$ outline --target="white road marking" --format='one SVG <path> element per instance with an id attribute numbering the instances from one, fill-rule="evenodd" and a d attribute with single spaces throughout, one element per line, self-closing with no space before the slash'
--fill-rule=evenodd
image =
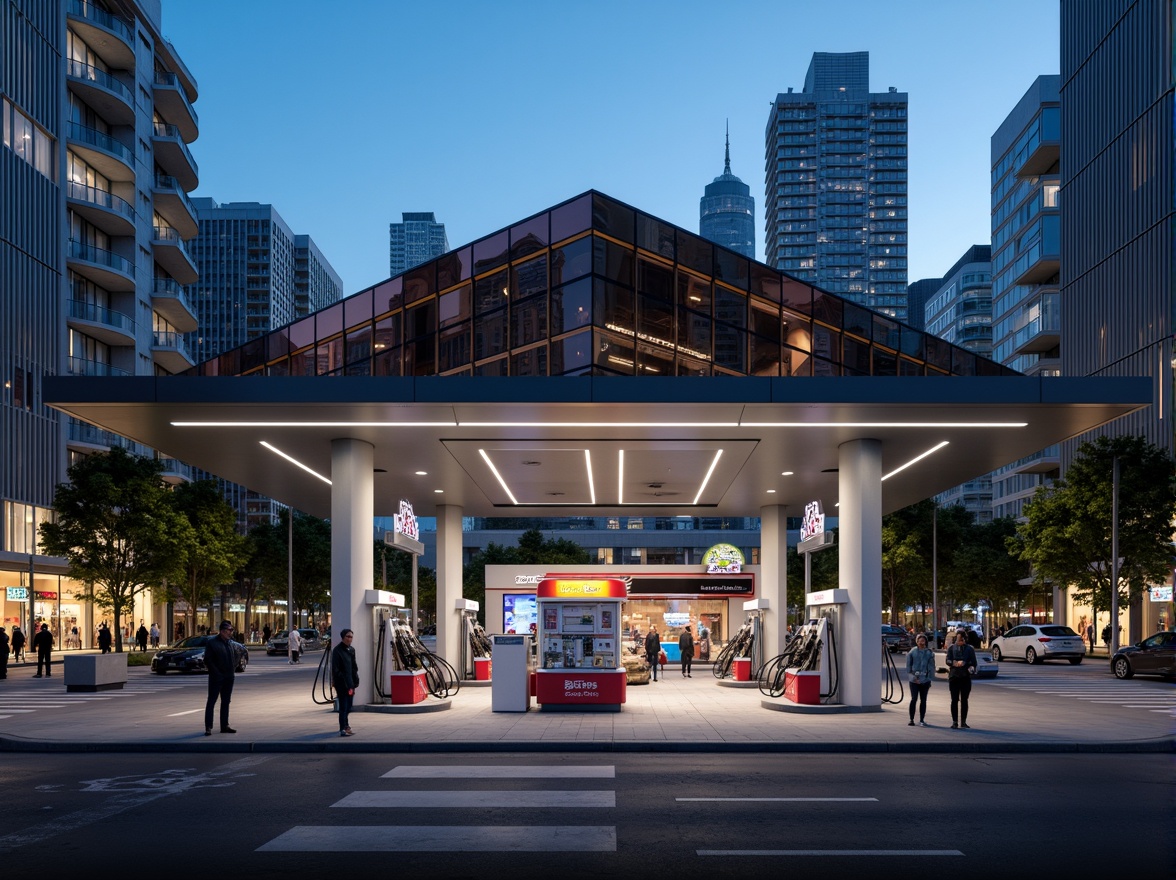
<path id="1" fill-rule="evenodd" d="M 379 778 L 462 778 L 495 779 L 568 778 L 615 778 L 615 765 L 518 765 L 498 766 L 476 765 L 399 765 Z"/>
<path id="2" fill-rule="evenodd" d="M 674 800 L 681 802 L 877 802 L 878 798 L 868 797 L 705 797 L 689 798 L 679 797 Z"/>
<path id="3" fill-rule="evenodd" d="M 964 852 L 957 850 L 696 850 L 697 856 L 868 856 L 887 856 L 910 857 L 933 856 L 963 856 Z"/>
<path id="4" fill-rule="evenodd" d="M 262 852 L 592 852 L 616 852 L 616 826 L 431 826 L 295 826 L 256 850 Z"/>
<path id="5" fill-rule="evenodd" d="M 331 807 L 350 808 L 534 808 L 562 807 L 570 808 L 615 808 L 615 791 L 468 790 L 464 791 L 354 791 Z"/>
<path id="6" fill-rule="evenodd" d="M 201 709 L 195 709 L 182 712 L 172 713 L 165 717 L 175 717 L 192 714 L 202 711 Z"/>

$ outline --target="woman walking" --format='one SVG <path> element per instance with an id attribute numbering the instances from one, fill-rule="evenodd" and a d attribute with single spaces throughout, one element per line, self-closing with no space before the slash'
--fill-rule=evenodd
<path id="1" fill-rule="evenodd" d="M 919 722 L 921 726 L 927 727 L 925 720 L 927 695 L 933 679 L 935 667 L 934 653 L 928 648 L 927 637 L 921 633 L 916 636 L 916 647 L 908 653 L 906 663 L 911 696 L 909 707 L 909 726 L 915 726 L 916 700 L 919 704 Z"/>

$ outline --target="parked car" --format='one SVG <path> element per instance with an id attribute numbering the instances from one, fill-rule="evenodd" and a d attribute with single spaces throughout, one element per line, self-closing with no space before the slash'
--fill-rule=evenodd
<path id="1" fill-rule="evenodd" d="M 892 653 L 901 653 L 909 651 L 912 647 L 912 642 L 909 633 L 902 627 L 895 625 L 889 625 L 883 624 L 881 629 L 882 633 L 882 637 L 888 649 Z"/>
<path id="2" fill-rule="evenodd" d="M 188 673 L 207 672 L 204 660 L 205 646 L 213 639 L 220 637 L 217 635 L 200 635 L 186 638 L 171 647 L 158 651 L 151 660 L 151 672 L 162 675 L 172 670 Z M 247 647 L 234 640 L 230 640 L 237 657 L 236 672 L 245 672 L 249 661 L 249 653 Z"/>
<path id="3" fill-rule="evenodd" d="M 1068 626 L 1053 624 L 1038 625 L 1034 624 L 1024 624 L 1012 628 L 1004 634 L 993 639 L 990 647 L 993 657 L 998 662 L 1007 658 L 1024 658 L 1027 663 L 1037 664 L 1054 659 L 1066 659 L 1073 665 L 1079 665 L 1085 656 L 1086 650 L 1082 637 Z"/>
<path id="4" fill-rule="evenodd" d="M 977 665 L 970 676 L 974 679 L 996 678 L 999 672 L 999 667 L 990 651 L 974 648 L 977 660 Z M 944 679 L 948 678 L 947 655 L 945 649 L 935 650 L 935 667 L 936 677 Z"/>
<path id="5" fill-rule="evenodd" d="M 1166 631 L 1158 633 L 1131 646 L 1121 647 L 1112 658 L 1111 667 L 1116 678 L 1128 679 L 1137 674 L 1161 676 L 1176 679 L 1176 631 Z"/>
<path id="6" fill-rule="evenodd" d="M 321 637 L 317 629 L 310 627 L 297 629 L 302 639 L 302 653 L 306 653 L 323 650 L 327 642 Z M 282 630 L 275 634 L 266 644 L 266 653 L 270 656 L 288 654 L 288 630 Z"/>

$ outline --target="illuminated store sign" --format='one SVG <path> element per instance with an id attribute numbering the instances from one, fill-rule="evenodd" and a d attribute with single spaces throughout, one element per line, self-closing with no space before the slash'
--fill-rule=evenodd
<path id="1" fill-rule="evenodd" d="M 545 578 L 538 583 L 537 598 L 626 598 L 625 582 L 620 579 Z"/>
<path id="2" fill-rule="evenodd" d="M 824 533 L 825 518 L 821 504 L 818 500 L 807 504 L 802 522 L 800 537 L 802 542 L 808 540 Z"/>
<path id="3" fill-rule="evenodd" d="M 399 512 L 394 515 L 394 531 L 417 541 L 420 541 L 418 522 L 410 502 L 402 499 L 400 503 Z"/>
<path id="4" fill-rule="evenodd" d="M 745 560 L 740 550 L 731 544 L 721 543 L 714 545 L 705 552 L 703 559 L 708 574 L 740 573 Z"/>
<path id="5" fill-rule="evenodd" d="M 20 602 L 24 602 L 28 601 L 28 588 L 22 587 L 6 587 L 6 595 L 7 601 Z"/>

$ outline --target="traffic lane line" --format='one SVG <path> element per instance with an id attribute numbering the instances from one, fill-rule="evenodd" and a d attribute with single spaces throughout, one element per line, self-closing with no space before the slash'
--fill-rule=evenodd
<path id="1" fill-rule="evenodd" d="M 597 852 L 616 852 L 616 826 L 431 826 L 296 826 L 255 850 L 261 852 Z"/>
<path id="2" fill-rule="evenodd" d="M 614 791 L 481 790 L 461 791 L 355 791 L 330 806 L 341 808 L 537 808 L 561 807 L 572 808 L 613 808 L 617 805 Z"/>

